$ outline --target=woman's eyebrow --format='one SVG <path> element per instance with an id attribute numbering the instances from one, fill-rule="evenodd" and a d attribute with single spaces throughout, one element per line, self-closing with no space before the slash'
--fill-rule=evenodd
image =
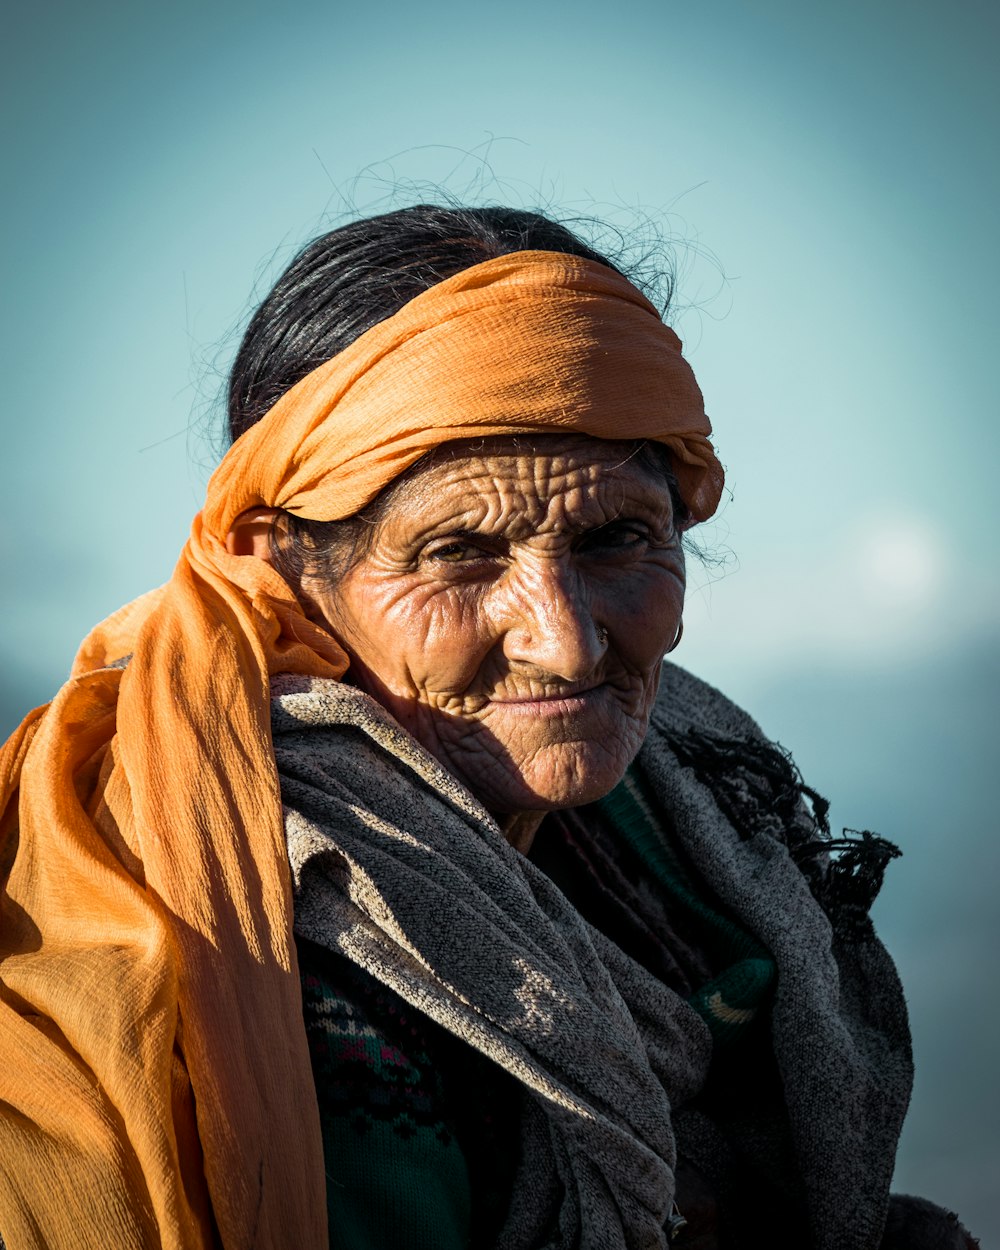
<path id="1" fill-rule="evenodd" d="M 504 531 L 495 531 L 488 529 L 461 527 L 453 529 L 443 527 L 439 530 L 435 530 L 430 536 L 430 540 L 437 541 L 444 539 L 458 541 L 481 542 L 485 540 L 496 539 L 503 536 Z"/>

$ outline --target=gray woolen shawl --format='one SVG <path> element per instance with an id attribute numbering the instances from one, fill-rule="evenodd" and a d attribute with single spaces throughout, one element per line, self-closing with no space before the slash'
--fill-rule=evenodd
<path id="1" fill-rule="evenodd" d="M 705 1080 L 711 1053 L 709 1030 L 689 1006 L 581 917 L 550 879 L 511 847 L 484 808 L 370 697 L 342 682 L 286 676 L 272 682 L 272 723 L 294 887 L 296 932 L 353 960 L 419 1010 L 505 1068 L 524 1088 L 521 1161 L 509 1217 L 497 1244 L 505 1250 L 640 1250 L 667 1246 L 663 1225 L 672 1201 L 677 1147 L 711 1172 L 712 1126 L 685 1108 Z M 674 823 L 677 838 L 717 896 L 772 954 L 779 972 L 771 1011 L 773 1045 L 783 1084 L 793 1149 L 804 1185 L 816 1250 L 876 1250 L 885 1219 L 895 1150 L 913 1079 L 905 1007 L 894 965 L 867 923 L 833 924 L 788 852 L 789 830 L 767 815 L 755 825 L 734 821 L 672 746 L 692 731 L 725 742 L 763 741 L 756 724 L 715 690 L 673 665 L 665 665 L 650 730 L 637 761 L 646 781 Z M 802 805 L 794 816 L 798 841 L 815 833 Z"/>

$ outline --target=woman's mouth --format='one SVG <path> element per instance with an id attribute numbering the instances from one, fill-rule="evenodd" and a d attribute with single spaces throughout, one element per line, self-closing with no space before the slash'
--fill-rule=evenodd
<path id="1" fill-rule="evenodd" d="M 603 682 L 585 687 L 571 687 L 539 693 L 526 692 L 520 696 L 507 695 L 489 700 L 491 705 L 516 714 L 532 714 L 540 716 L 564 716 L 577 714 L 590 709 L 601 696 L 604 690 Z"/>

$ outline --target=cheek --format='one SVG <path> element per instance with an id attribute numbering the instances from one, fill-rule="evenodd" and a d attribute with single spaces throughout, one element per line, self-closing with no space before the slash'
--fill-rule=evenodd
<path id="1" fill-rule="evenodd" d="M 476 598 L 393 574 L 351 581 L 329 605 L 327 615 L 336 636 L 356 658 L 389 689 L 401 693 L 419 691 L 452 693 L 470 683 L 494 641 Z"/>
<path id="2" fill-rule="evenodd" d="M 637 670 L 647 669 L 658 663 L 674 642 L 683 612 L 685 587 L 683 573 L 672 569 L 652 569 L 642 575 L 623 580 L 603 602 L 602 621 L 614 636 L 619 654 L 628 667 Z"/>
<path id="3" fill-rule="evenodd" d="M 434 594 L 424 594 L 418 597 L 420 601 L 407 604 L 407 620 L 412 622 L 413 638 L 420 638 L 419 646 L 408 645 L 412 673 L 421 675 L 421 684 L 429 691 L 447 694 L 460 693 L 472 684 L 482 664 L 497 642 L 497 636 L 477 595 L 461 594 L 449 590 Z"/>

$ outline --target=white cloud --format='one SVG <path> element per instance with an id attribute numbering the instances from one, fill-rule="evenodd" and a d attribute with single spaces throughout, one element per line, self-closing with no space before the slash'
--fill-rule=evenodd
<path id="1" fill-rule="evenodd" d="M 880 604 L 889 612 L 897 609 L 918 608 L 941 595 L 947 578 L 946 552 L 942 538 L 921 519 L 896 515 L 883 522 L 870 524 L 859 544 L 858 571 L 861 591 L 875 604 Z"/>
<path id="2" fill-rule="evenodd" d="M 992 569 L 985 572 L 961 559 L 961 543 L 917 514 L 900 511 L 890 514 L 868 515 L 820 545 L 786 532 L 763 544 L 758 535 L 737 568 L 719 577 L 692 562 L 683 647 L 677 661 L 719 679 L 751 669 L 763 676 L 794 664 L 853 665 L 898 663 L 943 650 L 1000 628 L 1000 580 Z"/>

